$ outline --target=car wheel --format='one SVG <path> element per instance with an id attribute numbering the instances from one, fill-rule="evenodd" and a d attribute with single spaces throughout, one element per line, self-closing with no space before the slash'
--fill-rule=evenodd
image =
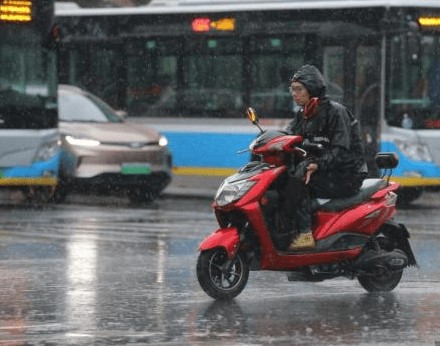
<path id="1" fill-rule="evenodd" d="M 54 193 L 52 197 L 52 202 L 56 203 L 60 203 L 64 202 L 67 196 L 70 191 L 70 189 L 69 185 L 66 180 L 61 177 L 60 176 L 58 183 L 58 184 L 55 189 Z"/>
<path id="2" fill-rule="evenodd" d="M 127 191 L 127 196 L 132 203 L 143 203 L 150 202 L 157 198 L 159 194 L 159 193 L 154 191 L 143 188 L 133 188 L 128 190 Z"/>

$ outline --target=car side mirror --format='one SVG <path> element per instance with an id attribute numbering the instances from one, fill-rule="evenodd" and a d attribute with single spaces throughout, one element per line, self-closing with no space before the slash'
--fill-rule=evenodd
<path id="1" fill-rule="evenodd" d="M 122 110 L 116 110 L 115 112 L 118 117 L 122 120 L 124 121 L 128 117 L 128 113 L 126 111 Z"/>

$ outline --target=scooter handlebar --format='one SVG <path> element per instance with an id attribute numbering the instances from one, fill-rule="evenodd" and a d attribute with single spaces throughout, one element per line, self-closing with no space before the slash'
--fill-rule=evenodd
<path id="1" fill-rule="evenodd" d="M 324 148 L 322 144 L 307 142 L 309 143 L 305 143 L 301 144 L 300 148 L 307 152 L 308 155 L 312 154 L 316 156 L 320 156 L 324 151 Z"/>

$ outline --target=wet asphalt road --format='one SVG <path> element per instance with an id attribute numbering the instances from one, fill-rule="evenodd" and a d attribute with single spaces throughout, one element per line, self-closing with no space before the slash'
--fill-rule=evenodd
<path id="1" fill-rule="evenodd" d="M 421 268 L 406 269 L 402 282 L 394 292 L 386 294 L 367 294 L 356 281 L 336 279 L 318 283 L 289 283 L 283 273 L 265 272 L 251 272 L 248 285 L 239 297 L 231 302 L 215 302 L 202 291 L 195 276 L 196 244 L 217 226 L 207 199 L 176 198 L 165 197 L 150 205 L 132 206 L 124 198 L 73 196 L 64 204 L 38 208 L 17 204 L 0 204 L 0 345 L 315 345 L 440 345 L 440 333 L 440 194 L 428 194 L 408 209 L 400 210 L 396 220 L 406 224 L 412 235 L 411 243 Z"/>

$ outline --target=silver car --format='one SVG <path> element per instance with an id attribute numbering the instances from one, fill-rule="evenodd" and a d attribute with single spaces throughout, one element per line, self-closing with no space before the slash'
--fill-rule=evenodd
<path id="1" fill-rule="evenodd" d="M 62 151 L 60 169 L 60 181 L 55 193 L 56 201 L 62 201 L 71 190 L 76 189 L 97 193 L 116 192 L 126 193 L 131 202 L 146 202 L 155 199 L 169 183 L 171 179 L 172 156 L 169 150 L 166 138 L 154 129 L 125 122 L 123 117 L 102 100 L 95 96 L 75 86 L 60 85 L 58 91 L 59 123 L 62 145 Z"/>

